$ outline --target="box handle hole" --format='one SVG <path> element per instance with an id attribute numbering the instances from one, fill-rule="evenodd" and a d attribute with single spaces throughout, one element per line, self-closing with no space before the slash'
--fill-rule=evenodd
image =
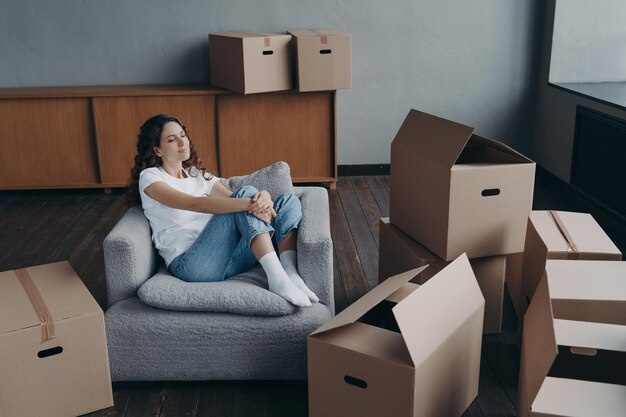
<path id="1" fill-rule="evenodd" d="M 329 49 L 322 49 L 324 50 L 320 50 L 320 54 L 330 54 L 333 52 Z"/>
<path id="2" fill-rule="evenodd" d="M 265 55 L 273 55 L 273 50 L 266 50 L 262 52 L 264 56 Z"/>
<path id="3" fill-rule="evenodd" d="M 571 353 L 577 355 L 592 356 L 596 356 L 598 352 L 597 353 L 597 349 L 593 348 L 576 347 L 572 346 L 570 349 Z"/>
<path id="4" fill-rule="evenodd" d="M 500 194 L 500 189 L 498 188 L 494 188 L 492 189 L 486 189 L 481 192 L 481 194 L 483 197 L 496 196 Z"/>
<path id="5" fill-rule="evenodd" d="M 57 355 L 63 352 L 63 348 L 60 346 L 59 346 L 47 349 L 38 352 L 37 355 L 39 358 L 43 358 L 51 356 Z"/>
<path id="6" fill-rule="evenodd" d="M 349 384 L 363 389 L 367 388 L 367 382 L 361 379 L 347 375 L 344 377 L 344 381 Z"/>

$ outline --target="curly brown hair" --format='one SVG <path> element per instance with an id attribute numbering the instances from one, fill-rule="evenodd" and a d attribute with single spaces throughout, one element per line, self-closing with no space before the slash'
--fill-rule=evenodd
<path id="1" fill-rule="evenodd" d="M 167 123 L 172 122 L 178 123 L 184 131 L 189 141 L 190 154 L 190 158 L 183 162 L 183 168 L 189 168 L 189 175 L 195 177 L 200 174 L 207 180 L 213 179 L 213 175 L 207 172 L 198 156 L 186 126 L 177 118 L 173 116 L 163 114 L 159 114 L 152 117 L 144 122 L 137 137 L 137 153 L 134 159 L 135 163 L 131 171 L 131 175 L 126 196 L 128 206 L 141 205 L 141 199 L 139 191 L 139 176 L 142 170 L 152 167 L 159 167 L 162 163 L 161 158 L 156 155 L 154 151 L 154 147 L 160 147 L 160 138 L 163 128 Z"/>

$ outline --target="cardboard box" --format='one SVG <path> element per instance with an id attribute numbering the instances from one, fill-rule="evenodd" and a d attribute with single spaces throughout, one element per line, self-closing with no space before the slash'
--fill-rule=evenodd
<path id="1" fill-rule="evenodd" d="M 0 417 L 67 416 L 81 415 L 113 405 L 112 390 L 102 310 L 85 287 L 68 262 L 61 262 L 0 273 Z"/>
<path id="2" fill-rule="evenodd" d="M 411 109 L 391 144 L 390 221 L 444 260 L 452 260 L 465 251 L 470 259 L 519 252 L 523 251 L 528 217 L 532 204 L 535 169 L 535 163 L 502 143 L 472 134 L 474 128 Z"/>
<path id="3" fill-rule="evenodd" d="M 421 287 L 408 282 L 426 267 L 418 268 L 390 278 L 379 285 L 308 336 L 309 413 L 310 417 L 357 416 L 361 417 L 389 415 L 396 417 L 421 416 L 460 416 L 477 396 L 484 306 L 484 301 L 466 255 L 462 255 Z"/>
<path id="4" fill-rule="evenodd" d="M 379 283 L 385 280 L 389 277 L 410 269 L 428 265 L 430 266 L 415 278 L 414 283 L 423 284 L 440 271 L 449 263 L 441 259 L 390 223 L 388 218 L 381 218 L 379 222 Z M 483 328 L 483 334 L 497 334 L 501 332 L 504 286 L 505 256 L 495 256 L 469 260 L 482 293 L 485 299 L 485 308 Z"/>
<path id="5" fill-rule="evenodd" d="M 524 319 L 520 372 L 518 410 L 520 417 L 533 416 L 571 416 L 576 415 L 623 416 L 626 408 L 626 345 L 626 262 L 549 260 L 546 265 L 546 269 Z"/>
<path id="6" fill-rule="evenodd" d="M 590 214 L 559 211 L 532 211 L 528 223 L 522 270 L 521 294 L 511 290 L 511 297 L 521 310 L 520 318 L 524 313 L 544 272 L 547 259 L 613 260 L 618 261 L 623 258 L 620 251 L 593 218 Z"/>
<path id="7" fill-rule="evenodd" d="M 244 94 L 288 90 L 293 89 L 291 62 L 291 50 L 290 45 L 291 35 L 281 34 L 237 32 L 232 31 L 213 34 L 209 34 L 209 52 L 211 84 L 215 86 L 224 88 Z"/>
<path id="8" fill-rule="evenodd" d="M 302 92 L 344 89 L 352 87 L 352 66 L 351 37 L 349 33 L 331 29 L 319 29 L 317 30 L 291 30 L 287 32 L 293 36 L 292 42 L 294 46 L 295 68 L 298 90 Z"/>

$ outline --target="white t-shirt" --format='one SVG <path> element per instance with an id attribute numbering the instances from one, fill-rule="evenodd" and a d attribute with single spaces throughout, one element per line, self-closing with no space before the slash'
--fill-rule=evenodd
<path id="1" fill-rule="evenodd" d="M 186 168 L 187 178 L 180 179 L 172 176 L 157 167 L 153 167 L 142 170 L 139 177 L 139 188 L 144 214 L 149 221 L 152 231 L 152 239 L 156 247 L 168 266 L 178 256 L 188 249 L 206 225 L 213 215 L 208 213 L 201 213 L 169 207 L 153 199 L 144 193 L 145 188 L 153 183 L 161 181 L 175 189 L 193 196 L 208 196 L 219 178 L 214 176 L 211 180 L 207 181 L 200 175 L 191 178 Z"/>

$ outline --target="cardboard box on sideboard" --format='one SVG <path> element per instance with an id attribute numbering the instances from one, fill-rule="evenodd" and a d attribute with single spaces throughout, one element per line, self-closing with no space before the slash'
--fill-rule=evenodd
<path id="1" fill-rule="evenodd" d="M 0 417 L 64 416 L 80 415 L 113 406 L 112 389 L 104 325 L 103 312 L 67 261 L 0 273 Z"/>
<path id="2" fill-rule="evenodd" d="M 212 34 L 209 34 L 209 50 L 210 76 L 212 85 L 244 94 L 288 90 L 293 89 L 292 74 L 291 48 L 290 47 L 291 35 L 262 33 L 240 32 L 231 31 Z"/>
<path id="3" fill-rule="evenodd" d="M 532 207 L 535 167 L 535 163 L 502 143 L 473 134 L 474 128 L 415 110 L 411 110 L 393 140 L 391 147 L 390 219 L 392 223 L 440 257 L 449 261 L 466 251 L 469 259 L 520 252 L 523 251 L 528 216 Z"/>
<path id="4" fill-rule="evenodd" d="M 521 276 L 521 284 L 514 287 L 521 289 L 521 293 L 517 293 L 509 286 L 510 294 L 514 304 L 519 306 L 520 310 L 518 318 L 522 317 L 543 274 L 547 259 L 594 260 L 609 260 L 620 261 L 623 255 L 590 214 L 560 211 L 532 211 L 528 223 Z M 515 276 L 521 275 L 516 271 Z"/>
<path id="5" fill-rule="evenodd" d="M 611 417 L 623 416 L 626 406 L 626 263 L 609 261 L 583 261 L 549 260 L 524 319 L 519 384 L 518 416 L 596 416 Z"/>
<path id="6" fill-rule="evenodd" d="M 414 269 L 390 278 L 373 289 L 314 332 L 308 338 L 308 367 L 309 413 L 311 417 L 357 416 L 361 417 L 391 415 L 398 417 L 421 416 L 460 416 L 477 396 L 484 307 L 484 300 L 467 257 L 463 254 L 422 286 L 408 282 L 426 267 Z"/>
<path id="7" fill-rule="evenodd" d="M 293 36 L 296 83 L 298 90 L 302 92 L 347 89 L 352 88 L 352 62 L 351 37 L 349 33 L 331 29 L 319 29 L 317 30 L 291 30 L 287 32 Z"/>
<path id="8" fill-rule="evenodd" d="M 390 223 L 389 218 L 380 218 L 379 223 L 379 283 L 394 275 L 413 268 L 429 265 L 427 269 L 417 276 L 415 283 L 423 284 L 450 263 L 441 259 Z M 491 257 L 479 258 L 469 260 L 482 293 L 485 299 L 485 308 L 483 328 L 483 334 L 497 334 L 501 332 L 504 289 L 505 256 L 495 256 Z"/>

